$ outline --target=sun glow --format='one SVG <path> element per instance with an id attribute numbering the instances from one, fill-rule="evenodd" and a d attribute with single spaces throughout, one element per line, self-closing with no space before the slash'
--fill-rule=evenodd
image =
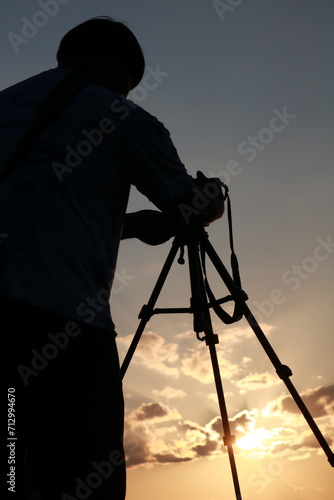
<path id="1" fill-rule="evenodd" d="M 249 450 L 257 448 L 261 448 L 263 445 L 263 441 L 271 436 L 271 433 L 263 428 L 261 428 L 250 432 L 242 437 L 236 441 L 236 445 L 240 448 L 245 450 Z"/>

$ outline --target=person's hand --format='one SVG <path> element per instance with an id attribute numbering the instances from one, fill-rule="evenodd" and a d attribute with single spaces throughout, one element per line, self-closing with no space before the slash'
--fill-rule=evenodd
<path id="1" fill-rule="evenodd" d="M 202 197 L 204 208 L 198 217 L 198 219 L 202 225 L 207 226 L 212 222 L 222 217 L 224 210 L 224 206 L 225 198 L 222 191 L 219 178 L 207 178 L 201 171 L 197 171 L 197 176 L 193 180 Z"/>
<path id="2" fill-rule="evenodd" d="M 160 204 L 159 207 L 162 210 L 170 224 L 174 227 L 177 232 L 183 231 L 188 229 L 195 229 L 201 226 L 207 226 L 212 222 L 222 217 L 224 210 L 224 205 L 226 194 L 223 194 L 222 188 L 222 184 L 219 178 L 208 178 L 202 172 L 198 171 L 196 179 L 191 177 L 193 185 L 181 194 L 172 199 Z"/>
<path id="3" fill-rule="evenodd" d="M 171 227 L 166 220 L 164 214 L 155 210 L 142 210 L 130 214 L 126 214 L 123 229 L 122 239 L 132 238 L 136 238 L 145 243 L 152 245 L 159 245 L 169 240 L 174 235 Z"/>

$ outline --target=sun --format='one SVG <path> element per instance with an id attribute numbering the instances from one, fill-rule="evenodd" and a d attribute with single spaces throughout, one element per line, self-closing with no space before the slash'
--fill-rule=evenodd
<path id="1" fill-rule="evenodd" d="M 240 448 L 244 450 L 248 450 L 260 447 L 262 443 L 262 439 L 258 436 L 255 434 L 250 433 L 250 434 L 244 436 L 236 441 L 236 445 Z"/>
<path id="2" fill-rule="evenodd" d="M 242 437 L 236 441 L 236 445 L 240 448 L 244 450 L 249 450 L 257 448 L 262 448 L 264 440 L 269 438 L 271 434 L 270 431 L 265 430 L 264 428 L 260 428 L 252 431 Z"/>

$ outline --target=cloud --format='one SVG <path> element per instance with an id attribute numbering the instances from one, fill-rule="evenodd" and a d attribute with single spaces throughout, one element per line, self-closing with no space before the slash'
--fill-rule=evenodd
<path id="1" fill-rule="evenodd" d="M 213 392 L 215 393 L 210 393 L 206 394 L 208 398 L 216 403 L 218 403 L 218 396 L 217 392 Z M 224 395 L 225 399 L 229 397 L 233 397 L 234 395 L 234 393 L 230 391 L 225 391 L 224 389 Z"/>
<path id="2" fill-rule="evenodd" d="M 217 436 L 217 439 L 223 439 L 224 432 L 223 431 L 222 420 L 220 416 L 217 416 L 208 423 L 206 427 L 215 435 Z"/>
<path id="3" fill-rule="evenodd" d="M 198 349 L 189 349 L 187 353 L 182 360 L 182 366 L 181 370 L 184 374 L 195 378 L 205 384 L 213 382 L 212 366 L 211 368 L 210 362 L 207 356 L 207 352 L 205 351 L 200 352 Z"/>
<path id="4" fill-rule="evenodd" d="M 154 418 L 160 418 L 164 417 L 169 414 L 168 413 L 168 408 L 164 407 L 158 403 L 151 403 L 147 404 L 142 404 L 134 413 L 136 420 L 146 420 Z"/>
<path id="5" fill-rule="evenodd" d="M 209 350 L 201 343 L 195 349 L 187 349 L 186 353 L 183 356 L 181 361 L 182 365 L 181 370 L 183 374 L 193 377 L 205 384 L 211 383 L 214 381 L 212 364 L 211 362 Z M 230 379 L 238 373 L 239 373 L 241 369 L 239 365 L 233 364 L 222 355 L 222 350 L 218 350 L 217 353 L 221 377 L 225 379 Z"/>
<path id="6" fill-rule="evenodd" d="M 302 460 L 310 457 L 311 453 L 320 451 L 320 446 L 317 440 L 311 431 L 305 430 L 302 432 L 298 432 L 294 429 L 290 429 L 284 437 L 284 432 L 278 433 L 277 432 L 276 441 L 274 439 L 269 450 L 272 455 L 279 456 L 285 456 L 289 460 Z M 328 438 L 328 444 L 332 445 L 333 441 Z"/>
<path id="7" fill-rule="evenodd" d="M 260 442 L 261 446 L 255 447 L 248 452 L 247 456 L 252 457 L 261 457 L 265 456 L 280 457 L 285 457 L 289 460 L 302 460 L 310 457 L 311 453 L 322 453 L 322 449 L 306 421 L 302 413 L 299 409 L 291 396 L 281 395 L 273 401 L 268 404 L 267 407 L 252 414 L 255 420 L 249 427 L 249 432 L 255 434 L 262 428 L 267 432 L 262 434 L 266 437 Z M 334 386 L 318 387 L 305 391 L 301 396 L 313 418 L 323 418 L 320 428 L 329 446 L 333 446 L 333 390 Z M 243 430 L 241 425 L 240 430 Z"/>
<path id="8" fill-rule="evenodd" d="M 204 457 L 210 456 L 218 450 L 218 445 L 217 436 L 214 430 L 189 421 L 183 421 L 178 411 L 156 402 L 150 402 L 141 405 L 127 416 L 124 447 L 126 451 L 128 468 L 142 466 L 144 465 L 150 467 L 155 463 L 165 464 L 170 463 L 186 462 Z"/>
<path id="9" fill-rule="evenodd" d="M 128 418 L 134 422 L 136 421 L 153 420 L 165 421 L 168 420 L 177 420 L 181 418 L 179 412 L 175 409 L 171 409 L 167 406 L 160 403 L 154 402 L 150 402 L 141 404 L 138 408 L 131 413 Z"/>
<path id="10" fill-rule="evenodd" d="M 305 404 L 312 415 L 315 418 L 321 417 L 329 415 L 333 415 L 334 411 L 334 385 L 326 386 L 328 387 L 323 386 L 310 389 L 301 394 L 301 396 Z M 292 413 L 300 413 L 299 409 L 291 396 L 287 396 L 282 398 L 280 403 L 282 411 L 286 411 Z"/>
<path id="11" fill-rule="evenodd" d="M 150 440 L 150 435 L 147 430 L 144 426 L 139 426 L 133 427 L 131 422 L 125 420 L 124 437 L 124 446 L 126 457 L 127 467 L 130 468 L 136 467 L 144 464 L 149 465 L 154 462 L 152 454 L 149 446 Z"/>
<path id="12" fill-rule="evenodd" d="M 139 362 L 146 367 L 172 378 L 179 378 L 179 369 L 174 366 L 169 366 L 179 360 L 178 345 L 175 343 L 166 343 L 164 338 L 153 332 L 144 332 L 137 347 L 133 359 Z M 118 342 L 128 347 L 131 342 L 133 337 L 131 335 L 119 338 Z"/>
<path id="13" fill-rule="evenodd" d="M 236 439 L 254 431 L 256 427 L 256 415 L 258 414 L 258 410 L 249 411 L 247 410 L 243 410 L 233 417 L 229 419 L 229 425 L 231 434 L 236 436 Z M 206 427 L 217 434 L 222 442 L 224 435 L 224 430 L 222 422 L 222 418 L 218 416 L 208 423 Z"/>
<path id="14" fill-rule="evenodd" d="M 172 463 L 189 462 L 193 459 L 190 457 L 184 457 L 176 456 L 171 453 L 167 453 L 165 454 L 155 454 L 154 456 L 155 460 L 159 463 L 163 463 L 167 464 Z"/>
<path id="15" fill-rule="evenodd" d="M 218 442 L 215 433 L 214 434 L 209 426 L 203 427 L 196 423 L 188 421 L 184 421 L 182 424 L 182 428 L 185 432 L 184 441 L 189 450 L 193 454 L 193 458 L 204 457 L 210 456 L 218 447 Z"/>
<path id="16" fill-rule="evenodd" d="M 168 432 L 172 432 L 175 428 L 174 423 L 180 420 L 181 416 L 177 410 L 156 402 L 149 402 L 142 404 L 136 409 L 127 415 L 125 420 L 124 443 L 127 459 L 127 467 L 130 468 L 145 464 L 149 466 L 157 461 L 155 457 L 155 450 L 165 450 L 166 443 L 163 438 Z M 162 423 L 165 427 L 162 432 L 158 433 L 156 425 L 161 425 Z"/>
<path id="17" fill-rule="evenodd" d="M 237 325 L 226 325 L 221 322 L 213 322 L 213 330 L 215 334 L 217 334 L 219 340 L 219 344 L 217 344 L 217 351 L 221 351 L 224 355 L 229 354 L 235 350 L 237 344 L 239 344 L 247 340 L 253 339 L 257 341 L 255 334 L 249 325 L 235 324 Z M 177 341 L 181 340 L 185 346 L 191 347 L 197 342 L 195 334 L 193 330 L 186 329 L 182 332 L 174 336 Z M 275 327 L 266 323 L 260 326 L 263 328 L 268 336 Z M 244 363 L 249 362 L 251 358 L 244 357 Z"/>
<path id="18" fill-rule="evenodd" d="M 196 445 L 192 448 L 195 453 L 196 451 L 197 456 L 200 457 L 206 457 L 211 455 L 213 451 L 217 450 L 217 442 L 213 440 L 209 439 L 209 437 L 208 437 L 205 442 L 206 443 Z"/>
<path id="19" fill-rule="evenodd" d="M 244 341 L 250 339 L 256 339 L 255 335 L 250 325 L 243 326 L 239 324 L 235 326 L 227 325 L 229 326 L 222 325 L 222 323 L 214 323 L 213 328 L 214 332 L 218 334 L 219 338 L 219 342 L 225 353 L 230 351 L 235 348 L 235 344 L 239 344 Z M 274 328 L 274 326 L 264 322 L 261 326 L 267 336 L 271 333 Z"/>
<path id="20" fill-rule="evenodd" d="M 265 372 L 266 373 L 252 373 L 239 380 L 234 384 L 241 389 L 240 393 L 245 393 L 246 391 L 267 388 L 281 383 L 280 379 L 274 376 L 269 373 Z"/>
<path id="21" fill-rule="evenodd" d="M 146 466 L 151 467 L 158 463 L 163 464 L 194 461 L 203 458 L 215 458 L 223 455 L 227 452 L 223 441 L 224 433 L 221 416 L 216 416 L 204 425 L 185 420 L 177 409 L 155 402 L 148 402 L 142 404 L 127 416 L 126 425 L 127 429 L 125 443 L 128 467 Z M 284 457 L 289 460 L 303 460 L 315 453 L 321 453 L 322 450 L 312 432 L 303 418 L 296 418 L 296 412 L 290 408 L 289 397 L 282 395 L 262 409 L 242 410 L 229 419 L 231 435 L 235 435 L 237 441 L 234 448 L 236 453 L 241 447 L 244 458 L 279 458 Z M 331 437 L 330 414 L 333 402 L 333 386 L 328 387 L 320 387 L 306 391 L 304 395 L 313 408 L 317 408 L 320 416 L 325 417 L 324 424 L 328 423 L 328 436 L 327 441 L 330 446 L 334 443 Z"/>
<path id="22" fill-rule="evenodd" d="M 180 389 L 176 389 L 176 388 L 170 386 L 166 386 L 163 390 L 159 391 L 160 390 L 153 390 L 152 393 L 155 397 L 161 397 L 167 399 L 181 399 L 185 397 L 186 397 L 186 392 Z"/>
<path id="23" fill-rule="evenodd" d="M 253 413 L 247 410 L 243 410 L 236 415 L 232 418 L 230 420 L 232 430 L 235 432 L 239 430 L 242 430 L 242 432 L 247 432 L 253 429 L 254 429 L 256 422 L 256 416 L 257 411 L 253 409 Z"/>
<path id="24" fill-rule="evenodd" d="M 186 330 L 182 333 L 177 333 L 174 338 L 177 342 L 167 342 L 164 338 L 152 331 L 144 332 L 136 349 L 133 360 L 134 362 L 168 377 L 176 379 L 180 377 L 180 373 L 194 378 L 205 384 L 211 383 L 214 381 L 209 349 L 205 346 L 203 342 L 198 342 L 192 330 Z M 220 342 L 217 346 L 217 355 L 219 363 L 219 367 L 222 378 L 229 379 L 239 374 L 251 362 L 251 358 L 247 357 L 243 357 L 239 364 L 234 364 L 228 359 L 230 354 L 234 351 L 235 345 L 247 338 L 251 338 L 253 334 L 252 330 L 248 327 L 236 326 L 238 327 L 227 327 L 219 323 L 217 330 L 217 334 Z M 129 335 L 124 337 L 119 337 L 118 342 L 128 348 L 134 336 Z M 167 392 L 163 397 L 170 398 Z M 267 325 L 269 331 L 273 328 Z"/>

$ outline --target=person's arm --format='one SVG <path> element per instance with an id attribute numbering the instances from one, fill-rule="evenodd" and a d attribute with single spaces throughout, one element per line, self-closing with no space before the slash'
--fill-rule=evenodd
<path id="1" fill-rule="evenodd" d="M 170 239 L 175 233 L 171 227 L 167 222 L 166 217 L 163 213 L 156 210 L 142 210 L 140 211 L 126 214 L 125 216 L 121 240 L 125 239 L 136 238 L 143 242 L 153 246 L 162 244 Z"/>
<path id="2" fill-rule="evenodd" d="M 150 245 L 158 245 L 164 243 L 178 232 L 191 227 L 206 226 L 223 215 L 224 209 L 224 199 L 219 180 L 207 178 L 199 171 L 197 177 L 194 181 L 192 188 L 187 190 L 180 195 L 160 205 L 162 212 L 151 210 L 144 210 L 137 212 L 126 214 L 123 228 L 122 239 L 136 238 Z"/>
<path id="3" fill-rule="evenodd" d="M 168 131 L 161 122 L 138 106 L 130 106 L 125 120 L 121 119 L 117 122 L 117 131 L 119 143 L 126 153 L 124 165 L 124 173 L 125 179 L 152 202 L 165 216 L 160 222 L 156 216 L 142 213 L 138 215 L 131 214 L 127 217 L 124 225 L 123 238 L 136 237 L 143 240 L 154 238 L 153 244 L 159 244 L 161 236 L 158 232 L 163 230 L 166 224 L 173 229 L 174 234 L 189 227 L 201 225 L 207 225 L 221 216 L 223 212 L 223 197 L 219 179 L 209 179 L 199 172 L 196 178 L 192 178 L 181 161 Z M 161 240 L 166 241 L 169 237 L 165 235 Z M 158 234 L 157 243 L 154 236 L 154 232 Z M 151 218 L 145 220 L 146 215 Z M 144 236 L 139 234 L 144 232 Z"/>

